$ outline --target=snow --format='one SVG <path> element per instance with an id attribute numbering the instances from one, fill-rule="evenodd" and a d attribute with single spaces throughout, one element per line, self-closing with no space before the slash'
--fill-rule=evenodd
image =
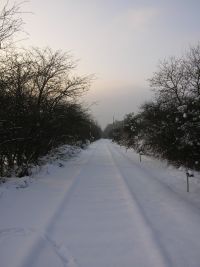
<path id="1" fill-rule="evenodd" d="M 187 105 L 182 105 L 177 107 L 178 111 L 183 113 L 186 109 L 187 111 Z"/>
<path id="2" fill-rule="evenodd" d="M 187 114 L 185 112 L 183 115 L 183 118 L 187 118 Z"/>
<path id="3" fill-rule="evenodd" d="M 186 177 L 185 170 L 178 170 L 158 160 L 143 156 L 141 163 L 138 155 L 132 150 L 127 150 L 105 139 L 94 143 L 71 159 L 65 155 L 68 149 L 62 151 L 63 158 L 58 160 L 56 156 L 50 157 L 51 161 L 35 173 L 33 177 L 26 177 L 18 180 L 14 178 L 0 186 L 0 267 L 58 267 L 62 266 L 69 267 L 130 267 L 134 266 L 145 267 L 149 266 L 160 267 L 199 267 L 200 259 L 200 229 L 200 185 L 199 174 L 195 172 L 194 177 L 190 177 L 190 193 L 186 193 Z"/>

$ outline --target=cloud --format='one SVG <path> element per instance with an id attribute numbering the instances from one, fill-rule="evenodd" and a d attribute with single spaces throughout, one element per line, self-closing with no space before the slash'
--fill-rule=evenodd
<path id="1" fill-rule="evenodd" d="M 146 9 L 130 10 L 129 11 L 126 17 L 127 18 L 127 22 L 130 26 L 131 28 L 136 29 L 140 29 L 148 25 L 158 14 L 158 10 L 153 8 L 144 8 Z"/>
<path id="2" fill-rule="evenodd" d="M 154 20 L 158 15 L 160 11 L 159 10 L 158 8 L 153 8 L 146 7 L 144 8 L 131 8 L 127 10 L 123 13 L 118 16 L 118 17 L 114 19 L 114 23 L 113 25 L 119 29 L 122 29 L 136 31 L 141 30 L 149 26 Z"/>

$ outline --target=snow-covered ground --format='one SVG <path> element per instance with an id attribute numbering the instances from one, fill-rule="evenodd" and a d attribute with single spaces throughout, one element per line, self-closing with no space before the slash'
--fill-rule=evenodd
<path id="1" fill-rule="evenodd" d="M 23 178 L 19 181 L 12 179 L 8 182 L 0 186 L 0 267 L 7 267 L 94 267 L 152 267 L 200 267 L 200 182 L 198 174 L 191 178 L 190 193 L 186 192 L 186 180 L 184 172 L 168 166 L 163 162 L 143 156 L 141 164 L 139 160 L 139 156 L 132 151 L 121 148 L 107 140 L 100 140 L 68 161 L 64 157 L 45 166 L 33 178 Z"/>

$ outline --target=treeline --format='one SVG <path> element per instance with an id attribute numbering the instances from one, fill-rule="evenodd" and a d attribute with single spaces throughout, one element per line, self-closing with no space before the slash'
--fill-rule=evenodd
<path id="1" fill-rule="evenodd" d="M 123 121 L 108 125 L 104 132 L 109 137 L 118 143 L 127 147 L 136 149 L 138 152 L 152 154 L 167 160 L 179 166 L 183 165 L 190 168 L 200 169 L 200 43 L 196 47 L 191 47 L 185 55 L 178 58 L 172 57 L 160 63 L 157 70 L 149 81 L 151 86 L 155 92 L 155 96 L 153 100 L 142 105 L 138 114 L 127 114 Z"/>
<path id="2" fill-rule="evenodd" d="M 90 86 L 91 77 L 88 76 L 82 77 L 75 74 L 75 69 L 76 65 L 70 55 L 61 51 L 53 51 L 49 48 L 42 49 L 36 48 L 20 50 L 9 46 L 13 42 L 10 38 L 19 30 L 22 25 L 21 18 L 15 18 L 19 11 L 19 6 L 14 6 L 10 8 L 6 5 L 0 15 L 0 41 L 1 45 L 0 54 L 0 177 L 12 175 L 13 171 L 18 176 L 22 176 L 27 175 L 30 164 L 37 164 L 39 157 L 48 153 L 51 149 L 63 144 L 81 144 L 98 139 L 101 135 L 101 129 L 91 117 L 89 113 L 78 101 L 82 94 L 88 90 Z"/>

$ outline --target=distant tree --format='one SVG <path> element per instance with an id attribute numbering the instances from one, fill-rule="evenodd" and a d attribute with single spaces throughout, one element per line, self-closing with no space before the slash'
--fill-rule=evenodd
<path id="1" fill-rule="evenodd" d="M 113 142 L 114 141 L 118 143 L 119 144 L 121 144 L 122 139 L 123 140 L 122 136 L 123 132 L 123 121 L 121 121 L 115 120 L 113 123 L 113 128 L 111 134 Z"/>
<path id="2" fill-rule="evenodd" d="M 113 122 L 112 124 L 108 124 L 103 131 L 103 138 L 110 139 L 112 139 L 113 135 L 112 136 L 113 130 Z"/>

